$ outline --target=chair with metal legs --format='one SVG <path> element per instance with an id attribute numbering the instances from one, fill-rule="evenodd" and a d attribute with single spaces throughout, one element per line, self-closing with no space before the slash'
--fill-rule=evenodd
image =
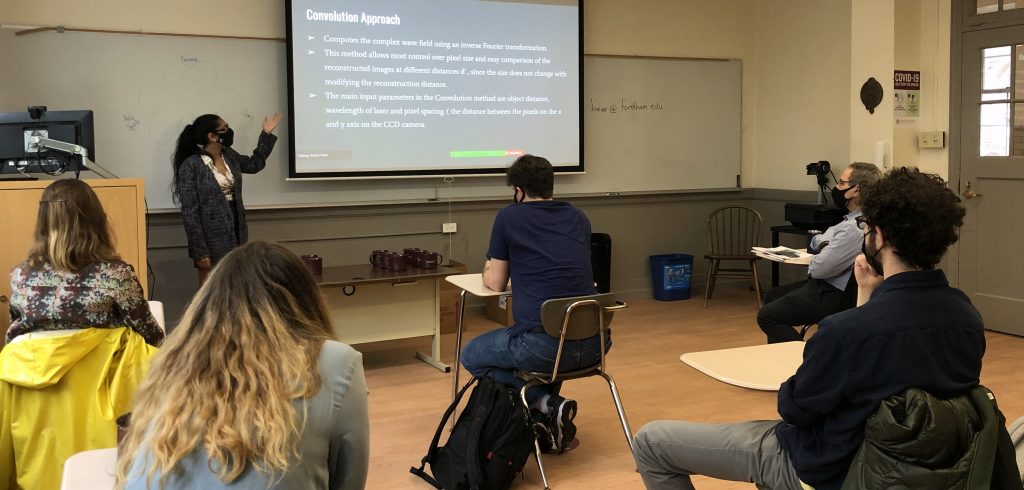
<path id="1" fill-rule="evenodd" d="M 558 371 L 563 346 L 566 340 L 579 340 L 598 335 L 601 347 L 607 345 L 609 325 L 615 311 L 624 309 L 628 306 L 623 302 L 615 300 L 612 293 L 547 300 L 542 306 L 542 324 L 546 333 L 559 339 L 558 349 L 555 361 L 551 372 L 526 371 L 516 370 L 516 376 L 528 382 L 519 392 L 523 402 L 528 406 L 526 395 L 528 389 L 535 386 L 600 375 L 608 383 L 624 434 L 635 462 L 635 449 L 632 435 L 614 379 L 606 370 L 605 361 L 605 348 L 600 348 L 600 363 L 589 367 L 565 372 Z M 550 488 L 543 467 L 540 444 L 535 439 L 535 457 L 545 490 Z"/>

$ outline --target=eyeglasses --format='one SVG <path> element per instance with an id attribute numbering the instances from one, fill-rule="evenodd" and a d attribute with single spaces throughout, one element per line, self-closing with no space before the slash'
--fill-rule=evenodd
<path id="1" fill-rule="evenodd" d="M 865 216 L 861 215 L 856 217 L 855 220 L 856 224 L 859 229 L 864 230 L 872 226 L 871 224 Z"/>

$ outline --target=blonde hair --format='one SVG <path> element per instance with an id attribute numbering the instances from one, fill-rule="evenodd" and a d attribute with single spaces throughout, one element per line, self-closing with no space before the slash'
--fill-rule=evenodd
<path id="1" fill-rule="evenodd" d="M 317 359 L 324 341 L 333 337 L 333 330 L 321 294 L 308 269 L 296 255 L 279 245 L 253 241 L 231 252 L 216 267 L 188 307 L 182 319 L 153 360 L 148 374 L 139 390 L 129 431 L 118 461 L 117 488 L 123 488 L 137 453 L 151 455 L 142 463 L 147 482 L 158 472 L 161 486 L 180 461 L 196 449 L 204 449 L 209 458 L 208 466 L 225 484 L 234 481 L 250 466 L 272 479 L 282 476 L 299 455 L 298 444 L 306 413 L 298 414 L 291 401 L 316 395 L 321 385 Z"/>
<path id="2" fill-rule="evenodd" d="M 77 271 L 92 263 L 119 260 L 106 214 L 97 196 L 88 184 L 79 180 L 66 179 L 55 181 L 44 190 L 40 200 L 33 245 L 28 256 L 28 260 L 45 262 L 58 270 L 69 272 Z"/>

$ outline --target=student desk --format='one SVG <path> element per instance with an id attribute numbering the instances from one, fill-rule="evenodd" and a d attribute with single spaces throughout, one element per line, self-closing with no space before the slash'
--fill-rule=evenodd
<path id="1" fill-rule="evenodd" d="M 431 353 L 416 352 L 416 357 L 443 372 L 449 372 L 450 367 L 440 361 L 440 342 L 439 291 L 440 279 L 458 272 L 442 265 L 434 269 L 409 268 L 405 271 L 394 272 L 376 268 L 368 264 L 325 267 L 322 275 L 316 277 L 327 303 L 338 339 L 349 344 L 353 344 L 427 336 L 433 336 Z"/>
<path id="2" fill-rule="evenodd" d="M 770 227 L 771 235 L 771 246 L 775 247 L 779 246 L 780 237 L 780 233 L 785 234 L 789 234 L 805 236 L 809 236 L 807 230 L 790 225 L 778 225 Z M 771 264 L 772 276 L 771 284 L 773 288 L 779 286 L 779 262 L 774 262 Z"/>
<path id="3" fill-rule="evenodd" d="M 511 287 L 500 292 L 489 289 L 484 286 L 481 273 L 470 274 L 448 275 L 445 280 L 461 289 L 460 296 L 460 308 L 458 313 L 456 334 L 452 399 L 454 400 L 459 388 L 460 358 L 466 300 L 467 293 L 480 297 L 500 296 L 511 295 Z"/>
<path id="4" fill-rule="evenodd" d="M 740 387 L 766 391 L 778 391 L 781 384 L 794 374 L 802 362 L 802 355 L 805 343 L 801 341 L 787 342 L 682 354 L 680 361 L 717 380 Z"/>
<path id="5" fill-rule="evenodd" d="M 64 465 L 61 483 L 61 490 L 112 490 L 115 486 L 117 452 L 115 448 L 84 451 L 73 455 L 67 459 Z"/>

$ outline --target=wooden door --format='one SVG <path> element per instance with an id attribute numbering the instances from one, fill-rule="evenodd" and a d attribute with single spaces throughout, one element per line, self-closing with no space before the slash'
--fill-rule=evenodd
<path id="1" fill-rule="evenodd" d="M 959 271 L 960 285 L 981 312 L 987 328 L 1024 336 L 1024 256 L 1019 251 L 1024 239 L 1024 227 L 1020 224 L 1024 211 L 1024 80 L 1024 25 L 969 32 L 963 35 L 960 105 L 961 103 L 960 191 L 967 213 L 961 233 L 959 253 Z"/>

